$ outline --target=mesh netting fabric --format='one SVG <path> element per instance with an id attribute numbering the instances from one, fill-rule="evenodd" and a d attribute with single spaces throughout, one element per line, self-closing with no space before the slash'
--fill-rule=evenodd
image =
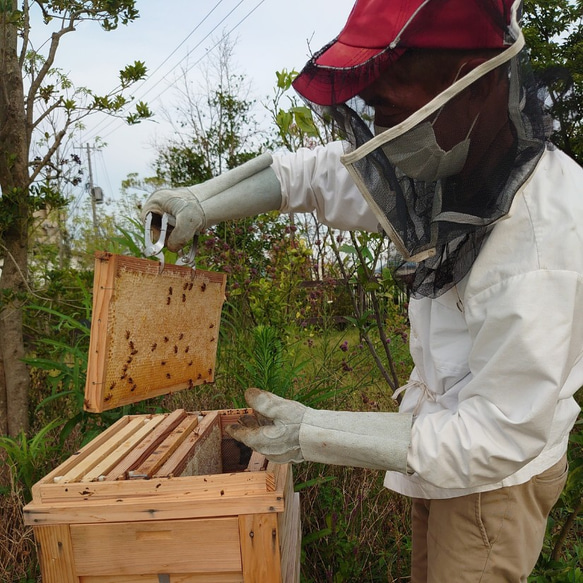
<path id="1" fill-rule="evenodd" d="M 466 276 L 496 221 L 507 214 L 515 195 L 533 171 L 545 148 L 545 127 L 539 95 L 530 75 L 525 52 L 521 51 L 515 58 L 489 74 L 500 75 L 501 82 L 508 80 L 508 104 L 507 145 L 480 143 L 482 133 L 470 134 L 470 152 L 466 165 L 470 164 L 472 152 L 484 151 L 484 160 L 472 161 L 478 169 L 432 182 L 410 178 L 390 162 L 380 146 L 351 164 L 358 177 L 357 184 L 379 219 L 380 226 L 390 237 L 405 259 L 418 262 L 412 289 L 414 295 L 435 298 L 447 291 Z M 371 122 L 375 114 L 358 97 L 345 104 L 323 107 L 309 105 L 326 120 L 333 120 L 349 146 L 348 150 L 353 151 L 372 139 Z M 425 121 L 436 123 L 436 118 L 455 119 L 456 99 L 450 99 L 440 110 Z M 440 140 L 448 141 L 447 127 L 440 129 Z M 493 155 L 497 161 L 486 173 L 483 168 L 490 166 Z M 460 130 L 453 123 L 451 127 L 452 135 Z M 473 91 L 471 85 L 463 91 Z"/>

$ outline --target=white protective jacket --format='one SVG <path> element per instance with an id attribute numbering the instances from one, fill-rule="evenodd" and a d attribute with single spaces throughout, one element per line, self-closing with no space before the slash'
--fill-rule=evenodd
<path id="1" fill-rule="evenodd" d="M 415 415 L 407 461 L 409 474 L 386 472 L 385 486 L 406 495 L 425 498 L 447 498 L 523 483 L 556 463 L 566 452 L 569 433 L 580 411 L 573 396 L 583 383 L 583 169 L 559 150 L 546 150 L 531 178 L 516 195 L 509 214 L 495 226 L 465 280 L 437 299 L 411 299 L 409 311 L 411 326 L 410 347 L 415 366 L 400 408 Z M 378 223 L 338 158 L 343 152 L 342 144 L 337 142 L 312 150 L 302 150 L 294 156 L 276 156 L 273 167 L 282 185 L 282 212 L 315 212 L 320 222 L 339 229 L 376 231 Z"/>

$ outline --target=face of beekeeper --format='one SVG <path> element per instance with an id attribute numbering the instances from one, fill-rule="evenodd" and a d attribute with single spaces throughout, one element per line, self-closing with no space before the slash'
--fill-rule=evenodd
<path id="1" fill-rule="evenodd" d="M 478 79 L 469 87 L 453 98 L 439 111 L 430 118 L 438 144 L 443 150 L 449 150 L 469 136 L 471 145 L 463 173 L 484 174 L 510 147 L 513 139 L 507 114 L 508 90 L 505 76 L 496 70 Z M 494 55 L 494 52 L 438 51 L 407 51 L 376 80 L 358 95 L 375 111 L 374 124 L 388 129 L 404 121 L 454 82 Z"/>

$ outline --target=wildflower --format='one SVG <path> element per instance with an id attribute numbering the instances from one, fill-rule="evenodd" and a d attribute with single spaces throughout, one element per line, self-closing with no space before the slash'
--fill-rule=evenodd
<path id="1" fill-rule="evenodd" d="M 351 367 L 344 359 L 342 362 L 342 370 L 345 372 L 349 372 L 353 371 L 353 367 Z"/>
<path id="2" fill-rule="evenodd" d="M 344 351 L 342 352 L 347 352 L 348 348 L 348 341 L 345 340 L 340 346 L 340 350 Z"/>

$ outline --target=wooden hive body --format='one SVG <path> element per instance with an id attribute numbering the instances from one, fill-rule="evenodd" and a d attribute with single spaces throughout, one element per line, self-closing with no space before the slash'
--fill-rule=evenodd
<path id="1" fill-rule="evenodd" d="M 163 414 L 125 416 L 44 477 L 33 488 L 33 499 L 24 509 L 25 522 L 32 526 L 38 544 L 43 583 L 295 583 L 299 581 L 300 526 L 299 497 L 294 491 L 290 464 L 274 464 L 231 439 L 223 430 L 241 415 L 253 412 L 245 409 L 189 413 L 181 410 Z M 208 340 L 217 333 L 224 292 L 224 277 L 171 265 L 164 279 L 159 278 L 157 262 L 121 259 L 109 254 L 98 254 L 97 260 L 104 269 L 96 269 L 86 407 L 94 411 L 191 386 L 195 381 L 210 382 L 214 373 L 215 343 Z M 183 329 L 170 341 L 175 321 L 169 316 L 169 327 L 147 328 L 147 310 L 133 310 L 131 327 L 124 308 L 130 297 L 134 305 L 142 292 L 159 299 L 161 291 L 169 297 L 168 288 L 173 287 L 170 304 L 178 296 L 176 314 L 185 314 L 201 323 L 194 335 Z M 139 351 L 160 340 L 171 347 L 163 357 L 151 350 L 145 359 L 132 359 L 132 384 L 121 383 L 109 389 L 108 370 L 127 364 L 127 349 Z M 195 351 L 208 374 L 203 379 L 192 379 L 192 367 L 183 356 Z M 118 291 L 137 274 L 147 274 L 133 296 Z M 160 321 L 158 303 L 153 302 L 152 321 Z M 151 381 L 163 368 L 162 389 Z M 182 302 L 182 293 L 192 292 L 199 288 Z M 213 344 L 206 354 L 199 347 Z M 166 357 L 168 364 L 151 364 Z M 207 301 L 198 301 L 208 290 Z M 169 363 L 171 379 L 165 377 Z"/>

